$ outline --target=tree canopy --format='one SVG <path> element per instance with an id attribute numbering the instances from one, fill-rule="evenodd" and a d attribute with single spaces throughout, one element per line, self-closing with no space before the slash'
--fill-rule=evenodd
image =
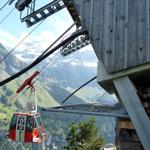
<path id="1" fill-rule="evenodd" d="M 100 150 L 100 149 L 104 143 L 104 140 L 100 134 L 100 133 L 97 126 L 96 128 L 96 120 L 93 118 L 91 118 L 85 121 L 81 121 L 83 122 L 73 124 L 70 129 L 66 137 L 67 145 L 65 148 L 67 150 Z"/>

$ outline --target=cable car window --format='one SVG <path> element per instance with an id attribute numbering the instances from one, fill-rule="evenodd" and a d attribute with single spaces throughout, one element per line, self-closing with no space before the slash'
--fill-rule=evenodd
<path id="1" fill-rule="evenodd" d="M 17 129 L 18 130 L 24 130 L 25 122 L 25 118 L 26 120 L 25 116 L 22 116 L 18 115 Z"/>
<path id="2" fill-rule="evenodd" d="M 11 121 L 10 128 L 16 128 L 17 116 L 18 115 L 14 115 Z"/>
<path id="3" fill-rule="evenodd" d="M 34 127 L 34 120 L 32 116 L 28 116 L 27 119 L 26 129 L 29 131 L 32 131 Z"/>
<path id="4" fill-rule="evenodd" d="M 18 116 L 18 123 L 16 124 L 21 124 L 21 116 Z"/>
<path id="5" fill-rule="evenodd" d="M 17 128 L 17 130 L 24 130 L 24 126 L 22 125 L 18 125 Z"/>

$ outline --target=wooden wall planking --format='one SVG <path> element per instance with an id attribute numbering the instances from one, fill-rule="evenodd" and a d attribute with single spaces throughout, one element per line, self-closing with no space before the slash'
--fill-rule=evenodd
<path id="1" fill-rule="evenodd" d="M 125 57 L 124 56 L 124 50 L 123 52 L 125 41 L 125 17 L 126 19 L 125 13 L 126 15 L 125 11 L 126 7 L 125 6 L 125 0 L 120 0 L 123 2 L 119 3 L 119 0 L 117 0 L 116 13 L 116 36 L 114 37 L 116 42 L 115 55 L 115 66 L 114 70 L 118 69 L 117 68 L 119 69 L 124 68 Z M 112 68 L 108 69 L 111 70 L 111 69 Z"/>
<path id="2" fill-rule="evenodd" d="M 138 16 L 137 23 L 137 29 L 136 27 L 137 31 L 136 33 L 137 41 L 138 41 L 136 45 L 136 50 L 138 51 L 137 56 L 138 60 L 137 60 L 140 65 L 145 59 L 146 61 L 146 52 L 145 54 L 143 50 L 145 49 L 146 51 L 146 11 L 145 12 L 141 10 L 146 10 L 146 4 L 144 1 L 140 1 L 137 5 L 137 9 L 139 10 L 137 13 L 137 18 Z"/>
<path id="3" fill-rule="evenodd" d="M 135 53 L 136 49 L 135 50 L 136 42 L 136 24 L 137 26 L 136 21 L 137 18 L 136 14 L 137 16 L 136 9 L 137 9 L 136 6 L 137 1 L 133 0 L 129 0 L 128 11 L 128 41 L 127 45 L 128 49 L 127 50 L 127 66 L 129 66 L 129 67 L 133 65 L 133 66 L 136 65 L 136 61 L 137 57 L 136 54 L 138 53 Z M 133 61 L 130 61 L 131 60 Z"/>
<path id="4" fill-rule="evenodd" d="M 127 68 L 127 62 L 128 48 L 128 17 L 129 19 L 128 14 L 128 0 L 126 0 L 125 3 L 125 24 L 124 28 L 126 29 L 124 29 L 125 35 L 124 33 L 125 38 L 124 41 L 125 39 L 124 44 L 124 64 L 123 68 Z"/>
<path id="5" fill-rule="evenodd" d="M 146 59 L 148 62 L 150 59 L 150 0 L 146 0 L 146 53 L 147 51 L 146 56 L 147 56 Z"/>
<path id="6" fill-rule="evenodd" d="M 104 6 L 104 27 L 103 44 L 104 44 L 103 48 L 103 52 L 104 56 L 103 57 L 104 61 L 103 61 L 108 70 L 113 69 L 114 69 L 115 63 L 115 41 L 116 25 L 116 21 L 114 17 L 116 16 L 116 9 L 114 9 L 116 6 L 116 0 L 105 0 L 104 3 L 105 3 Z"/>
<path id="7" fill-rule="evenodd" d="M 75 5 L 81 16 L 82 20 L 82 24 L 89 32 L 94 49 L 97 56 L 103 63 L 108 73 L 112 73 L 133 67 L 139 65 L 150 62 L 150 0 L 84 0 L 78 1 L 80 0 L 74 0 Z"/>
<path id="8" fill-rule="evenodd" d="M 93 31 L 91 33 L 91 38 L 92 36 L 91 42 L 95 50 L 96 49 L 103 49 L 103 37 L 104 29 L 103 31 L 104 21 L 104 13 L 103 15 L 104 9 L 104 0 L 98 1 L 100 0 L 96 0 L 94 1 L 93 14 L 97 14 L 93 16 L 92 19 L 92 23 Z M 97 58 L 103 60 L 104 57 L 102 56 L 104 56 L 103 51 L 102 51 L 98 50 L 100 51 L 95 51 L 97 56 L 99 57 Z M 101 35 L 103 36 L 100 36 Z"/>

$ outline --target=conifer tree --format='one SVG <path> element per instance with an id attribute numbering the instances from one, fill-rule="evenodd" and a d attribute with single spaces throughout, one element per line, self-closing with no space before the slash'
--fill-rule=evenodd
<path id="1" fill-rule="evenodd" d="M 96 127 L 96 122 L 94 118 L 92 118 L 85 121 L 81 122 L 77 124 L 78 123 L 73 124 L 70 129 L 69 132 L 66 137 L 67 145 L 65 148 L 67 150 L 100 150 L 100 149 L 104 143 L 104 140 L 99 133 L 98 127 Z"/>

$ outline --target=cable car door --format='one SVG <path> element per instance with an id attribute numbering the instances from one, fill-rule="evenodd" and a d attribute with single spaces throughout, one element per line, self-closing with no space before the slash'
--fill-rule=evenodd
<path id="1" fill-rule="evenodd" d="M 27 116 L 24 116 L 18 115 L 17 119 L 16 132 L 16 141 L 23 142 L 25 141 L 25 136 L 26 124 L 26 120 Z"/>

